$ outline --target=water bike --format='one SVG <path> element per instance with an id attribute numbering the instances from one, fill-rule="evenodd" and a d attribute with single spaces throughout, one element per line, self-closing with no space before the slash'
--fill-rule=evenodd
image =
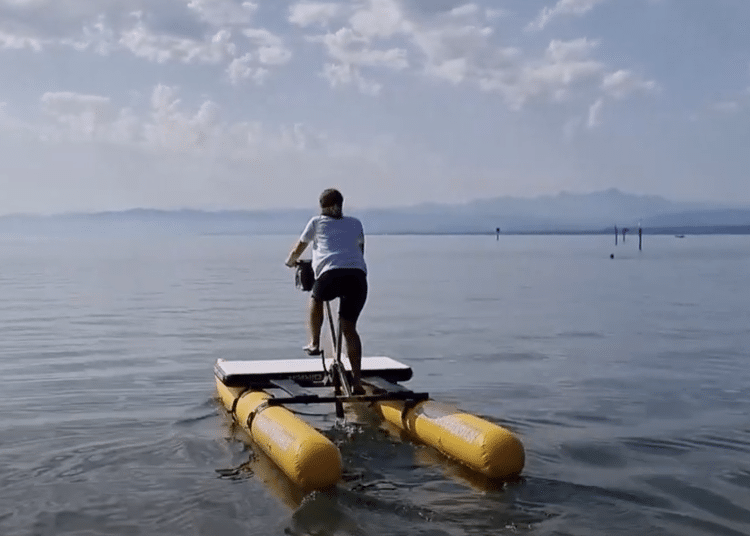
<path id="1" fill-rule="evenodd" d="M 415 392 L 399 384 L 412 378 L 413 372 L 409 366 L 389 357 L 362 357 L 361 375 L 366 394 L 352 394 L 351 365 L 342 351 L 342 336 L 340 324 L 335 327 L 330 302 L 325 302 L 325 313 L 333 349 L 317 358 L 230 361 L 218 359 L 214 368 L 218 395 L 223 405 L 237 423 L 290 480 L 303 490 L 323 489 L 336 485 L 342 474 L 342 459 L 338 448 L 325 436 L 288 408 L 302 404 L 333 404 L 338 418 L 343 420 L 346 415 L 344 404 L 358 403 L 371 405 L 380 417 L 402 431 L 406 436 L 430 446 L 474 471 L 493 479 L 511 478 L 519 474 L 524 467 L 525 455 L 522 443 L 512 432 L 494 423 L 436 402 L 425 392 Z M 309 268 L 297 268 L 297 285 L 304 290 L 311 285 L 300 272 Z"/>

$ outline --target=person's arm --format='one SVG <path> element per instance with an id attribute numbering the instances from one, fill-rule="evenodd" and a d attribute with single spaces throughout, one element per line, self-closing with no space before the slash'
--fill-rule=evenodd
<path id="1" fill-rule="evenodd" d="M 290 267 L 294 267 L 299 258 L 306 248 L 308 244 L 308 242 L 298 241 L 290 253 L 285 263 L 286 266 Z"/>

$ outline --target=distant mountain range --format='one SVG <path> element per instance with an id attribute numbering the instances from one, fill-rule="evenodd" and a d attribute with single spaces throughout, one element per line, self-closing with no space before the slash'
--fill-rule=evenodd
<path id="1" fill-rule="evenodd" d="M 724 206 L 706 203 L 679 203 L 656 196 L 639 196 L 611 189 L 588 194 L 561 193 L 556 195 L 531 198 L 502 197 L 478 200 L 462 204 L 425 204 L 399 208 L 366 209 L 353 212 L 363 221 L 367 234 L 494 234 L 498 227 L 505 234 L 561 234 L 612 233 L 614 227 L 636 229 L 641 225 L 646 234 L 698 234 L 717 233 L 750 234 L 750 207 Z M 129 232 L 195 233 L 202 234 L 297 234 L 313 214 L 312 210 L 300 209 L 209 211 L 187 209 L 177 210 L 138 209 L 115 212 L 78 213 L 48 216 L 28 215 L 9 215 L 0 217 L 0 234 L 63 234 Z"/>

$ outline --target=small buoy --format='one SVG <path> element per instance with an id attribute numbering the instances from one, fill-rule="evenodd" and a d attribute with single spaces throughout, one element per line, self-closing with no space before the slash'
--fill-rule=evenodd
<path id="1" fill-rule="evenodd" d="M 614 259 L 614 254 L 610 254 L 610 259 Z"/>

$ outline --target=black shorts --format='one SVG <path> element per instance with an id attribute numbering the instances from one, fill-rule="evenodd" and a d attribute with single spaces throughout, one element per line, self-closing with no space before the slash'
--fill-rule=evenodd
<path id="1" fill-rule="evenodd" d="M 353 268 L 330 269 L 323 273 L 315 282 L 312 289 L 312 298 L 321 301 L 328 301 L 340 297 L 339 316 L 346 320 L 356 322 L 364 306 L 367 296 L 368 288 L 366 276 L 364 270 Z"/>

